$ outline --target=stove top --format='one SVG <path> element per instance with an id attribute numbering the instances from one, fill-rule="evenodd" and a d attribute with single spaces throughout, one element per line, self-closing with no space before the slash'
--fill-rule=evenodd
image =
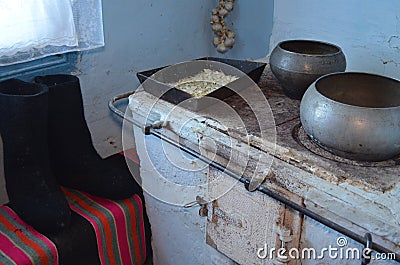
<path id="1" fill-rule="evenodd" d="M 313 141 L 305 132 L 300 123 L 294 127 L 292 132 L 292 136 L 296 141 L 298 143 L 307 149 L 314 154 L 321 157 L 335 162 L 344 163 L 350 165 L 362 167 L 395 167 L 400 165 L 400 155 L 393 158 L 383 161 L 376 162 L 362 161 L 351 160 L 346 158 L 341 157 L 330 152 L 326 150 L 319 146 L 317 142 Z"/>
<path id="2" fill-rule="evenodd" d="M 309 139 L 300 125 L 299 111 L 300 101 L 291 99 L 285 96 L 282 92 L 278 82 L 269 70 L 267 66 L 258 84 L 268 100 L 274 116 L 275 121 L 277 138 L 276 142 L 279 147 L 275 152 L 275 157 L 282 160 L 322 178 L 328 180 L 337 184 L 345 182 L 351 185 L 360 186 L 364 189 L 382 193 L 389 191 L 397 186 L 400 181 L 400 156 L 386 161 L 378 162 L 367 162 L 350 160 L 335 155 L 323 149 L 314 142 Z M 259 136 L 258 124 L 251 109 L 245 106 L 248 105 L 238 96 L 232 96 L 224 101 L 233 107 L 245 123 L 246 128 L 251 135 Z M 257 141 L 253 144 L 257 145 Z"/>
<path id="3" fill-rule="evenodd" d="M 336 156 L 326 151 L 310 140 L 300 125 L 299 109 L 300 101 L 289 99 L 283 94 L 277 81 L 272 75 L 267 66 L 258 84 L 267 99 L 273 114 L 276 133 L 276 147 L 273 153 L 264 143 L 260 136 L 259 126 L 252 109 L 238 96 L 232 96 L 224 100 L 240 116 L 248 133 L 254 136 L 251 145 L 256 150 L 262 150 L 267 152 L 274 158 L 264 186 L 311 209 L 315 212 L 344 226 L 362 233 L 374 231 L 374 236 L 376 240 L 391 249 L 400 248 L 400 157 L 380 162 L 363 162 L 350 160 Z M 210 159 L 225 158 L 223 151 L 228 155 L 234 147 L 224 140 L 230 136 L 228 132 L 212 125 L 207 118 L 197 119 L 203 113 L 194 113 L 182 108 L 177 108 L 172 104 L 162 101 L 154 107 L 154 97 L 147 92 L 137 93 L 130 99 L 130 103 L 132 111 L 145 117 L 148 110 L 154 108 L 157 112 L 170 114 L 163 117 L 169 122 L 168 133 L 179 136 L 185 146 L 197 145 L 199 139 L 206 131 L 215 140 L 220 148 L 215 157 Z M 229 123 L 233 116 L 222 114 L 217 117 Z M 182 126 L 186 123 L 191 123 L 187 131 L 182 135 Z M 241 163 L 244 157 L 237 156 L 232 163 Z M 238 134 L 239 139 L 243 142 L 242 135 Z"/>

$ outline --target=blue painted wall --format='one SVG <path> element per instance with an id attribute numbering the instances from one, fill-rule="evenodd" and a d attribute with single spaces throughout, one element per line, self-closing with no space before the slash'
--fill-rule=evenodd
<path id="1" fill-rule="evenodd" d="M 211 42 L 212 38 L 211 30 L 208 24 L 209 13 L 212 3 L 208 0 L 198 0 L 194 1 L 180 0 L 157 1 L 139 0 L 123 0 L 117 1 L 103 0 L 103 13 L 105 40 L 105 48 L 83 53 L 80 61 L 77 65 L 76 73 L 80 78 L 83 89 L 85 108 L 85 114 L 91 130 L 95 146 L 101 155 L 107 156 L 120 149 L 120 142 L 121 130 L 120 123 L 110 113 L 107 106 L 108 100 L 113 96 L 120 93 L 136 89 L 139 83 L 136 77 L 136 72 L 208 55 L 212 52 Z"/>
<path id="2" fill-rule="evenodd" d="M 105 47 L 97 50 L 83 53 L 77 66 L 76 74 L 80 77 L 83 90 L 85 106 L 85 113 L 96 148 L 102 156 L 107 156 L 120 149 L 120 125 L 116 119 L 112 117 L 107 107 L 107 102 L 112 96 L 124 92 L 134 90 L 139 84 L 135 74 L 139 71 L 205 56 L 217 56 L 246 59 L 264 57 L 268 52 L 269 37 L 272 29 L 273 0 L 235 0 L 235 10 L 227 17 L 226 21 L 233 23 L 233 28 L 237 33 L 237 42 L 232 50 L 223 55 L 218 54 L 212 42 L 214 37 L 210 23 L 211 10 L 218 5 L 218 0 L 169 0 L 165 1 L 133 0 L 121 0 L 117 1 L 103 0 L 103 13 L 105 40 Z"/>
<path id="3" fill-rule="evenodd" d="M 214 55 L 221 57 L 239 59 L 258 59 L 266 56 L 269 52 L 270 37 L 272 32 L 273 22 L 274 0 L 236 0 L 234 3 L 234 9 L 226 18 L 227 26 L 235 31 L 236 35 L 234 47 L 223 55 L 217 53 L 214 48 Z M 215 1 L 215 6 L 217 6 L 219 1 Z"/>
<path id="4" fill-rule="evenodd" d="M 72 72 L 80 77 L 85 107 L 85 114 L 92 136 L 94 144 L 99 153 L 104 157 L 115 153 L 121 149 L 121 128 L 120 121 L 111 114 L 107 106 L 108 100 L 113 96 L 123 92 L 134 90 L 139 84 L 135 74 L 139 71 L 205 56 L 217 56 L 243 59 L 264 57 L 268 52 L 268 44 L 272 29 L 273 0 L 235 0 L 235 9 L 225 20 L 230 23 L 237 34 L 236 44 L 232 50 L 222 55 L 217 53 L 212 43 L 214 36 L 209 23 L 212 9 L 218 5 L 218 0 L 213 0 L 102 0 L 105 41 L 106 47 L 80 54 L 77 59 L 76 69 L 72 71 L 69 65 L 59 65 L 42 70 L 34 70 L 23 73 L 15 73 L 19 78 L 28 79 L 36 75 L 63 72 Z M 0 152 L 0 204 L 7 202 L 2 169 L 2 152 Z M 2 78 L 10 78 L 5 74 Z"/>
<path id="5" fill-rule="evenodd" d="M 375 1 L 355 0 L 329 0 L 325 1 L 315 0 L 303 0 L 299 1 L 287 0 L 280 0 L 275 2 L 273 33 L 271 39 L 271 50 L 280 41 L 286 39 L 299 38 L 316 39 L 331 42 L 340 46 L 346 55 L 348 71 L 359 71 L 376 73 L 400 79 L 400 1 L 396 0 Z"/>

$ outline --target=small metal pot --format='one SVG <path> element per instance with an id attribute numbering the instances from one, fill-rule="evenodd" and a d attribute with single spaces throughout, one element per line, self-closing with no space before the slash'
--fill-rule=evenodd
<path id="1" fill-rule="evenodd" d="M 300 114 L 302 125 L 306 133 L 317 143 L 326 150 L 343 157 L 355 160 L 374 161 L 385 160 L 400 154 L 400 81 L 383 76 L 366 73 L 359 73 L 348 72 L 329 74 L 321 77 L 308 88 L 301 101 Z"/>
<path id="2" fill-rule="evenodd" d="M 308 40 L 288 40 L 279 43 L 271 53 L 269 62 L 272 72 L 281 85 L 284 93 L 289 97 L 295 99 L 301 99 L 304 93 L 311 83 L 321 76 L 329 73 L 346 71 L 346 62 L 344 54 L 340 47 L 332 44 L 318 41 Z"/>

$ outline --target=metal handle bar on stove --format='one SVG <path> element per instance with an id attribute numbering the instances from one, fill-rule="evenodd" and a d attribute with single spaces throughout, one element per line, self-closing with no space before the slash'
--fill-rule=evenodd
<path id="1" fill-rule="evenodd" d="M 146 125 L 141 124 L 130 117 L 125 117 L 124 113 L 114 106 L 114 103 L 120 100 L 125 99 L 135 92 L 129 92 L 113 97 L 108 104 L 111 111 L 122 118 L 139 127 L 144 128 L 144 132 L 147 134 L 151 134 L 172 145 L 182 150 L 230 176 L 243 183 L 247 191 L 250 183 L 249 179 L 239 175 L 220 164 L 207 158 L 195 151 L 167 137 L 158 131 L 156 130 L 162 128 L 163 121 L 156 121 L 155 123 Z M 261 185 L 256 188 L 256 190 L 278 201 L 303 214 L 328 227 L 364 245 L 370 245 L 370 248 L 381 253 L 395 253 L 395 261 L 400 262 L 400 254 L 389 250 L 381 245 L 374 242 L 369 242 L 364 235 L 362 236 L 312 211 L 284 197 Z"/>
<path id="2" fill-rule="evenodd" d="M 126 92 L 128 93 L 121 94 L 114 97 L 108 102 L 108 107 L 109 105 L 110 110 L 123 119 L 124 119 L 133 124 L 143 129 L 143 132 L 147 135 L 151 133 L 151 129 L 158 129 L 162 127 L 163 123 L 163 121 L 158 120 L 148 124 L 144 125 L 130 117 L 127 116 L 114 105 L 114 103 L 120 100 L 128 98 L 131 95 L 135 93 L 136 92 Z"/>

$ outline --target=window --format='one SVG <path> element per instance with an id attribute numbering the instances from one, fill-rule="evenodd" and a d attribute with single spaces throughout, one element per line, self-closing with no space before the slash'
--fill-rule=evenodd
<path id="1" fill-rule="evenodd" d="M 42 62 L 49 65 L 57 61 L 61 62 L 70 58 L 66 55 L 59 55 L 69 52 L 86 50 L 104 46 L 104 41 L 102 19 L 101 0 L 88 0 L 84 1 L 76 0 L 0 0 L 0 33 L 2 37 L 0 41 L 0 64 L 1 68 L 11 65 L 20 64 L 10 69 L 14 71 L 22 67 L 35 67 L 24 62 L 32 61 L 50 56 L 51 58 L 43 59 Z"/>
<path id="2" fill-rule="evenodd" d="M 75 66 L 77 61 L 78 56 L 78 52 L 73 52 L 69 53 L 50 56 L 40 59 L 28 62 L 10 65 L 11 66 L 4 66 L 0 67 L 0 81 L 6 80 L 12 78 L 17 78 L 24 79 L 28 81 L 32 79 L 34 76 L 51 74 L 58 73 L 69 73 L 75 70 Z"/>

